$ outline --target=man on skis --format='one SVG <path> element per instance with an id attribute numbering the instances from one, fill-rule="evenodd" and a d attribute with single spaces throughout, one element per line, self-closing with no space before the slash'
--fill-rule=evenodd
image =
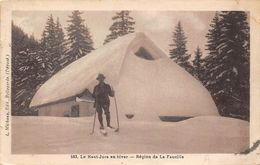
<path id="1" fill-rule="evenodd" d="M 93 94 L 92 94 L 95 99 L 94 107 L 95 107 L 98 114 L 98 119 L 100 123 L 100 129 L 102 130 L 104 129 L 103 120 L 102 113 L 103 115 L 103 109 L 106 116 L 107 126 L 108 127 L 112 129 L 114 128 L 110 125 L 110 113 L 109 109 L 110 103 L 109 96 L 112 97 L 114 97 L 114 92 L 111 88 L 109 84 L 104 83 L 105 77 L 103 74 L 99 74 L 97 78 L 96 79 L 100 82 L 94 88 Z"/>

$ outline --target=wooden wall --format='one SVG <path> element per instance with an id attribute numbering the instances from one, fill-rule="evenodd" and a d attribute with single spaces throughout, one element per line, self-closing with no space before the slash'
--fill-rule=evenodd
<path id="1" fill-rule="evenodd" d="M 73 100 L 71 101 L 70 101 L 48 105 L 38 108 L 38 115 L 41 116 L 51 116 L 66 117 L 70 117 L 71 115 L 71 107 L 77 105 L 79 105 L 79 116 L 91 116 L 94 114 L 95 110 L 93 107 L 93 103 L 83 102 L 76 102 Z"/>

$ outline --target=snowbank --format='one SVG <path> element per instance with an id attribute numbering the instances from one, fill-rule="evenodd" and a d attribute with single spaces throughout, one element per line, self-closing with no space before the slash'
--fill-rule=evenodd
<path id="1" fill-rule="evenodd" d="M 69 97 L 82 92 L 86 88 L 93 92 L 93 86 L 97 84 L 96 77 L 99 73 L 104 73 L 107 78 L 106 81 L 114 87 L 116 92 L 118 107 L 122 116 L 129 114 L 135 114 L 134 119 L 138 118 L 144 120 L 158 119 L 158 116 L 189 116 L 212 115 L 218 116 L 218 111 L 208 91 L 204 88 L 202 84 L 174 62 L 143 33 L 130 34 L 113 41 L 72 63 L 50 78 L 47 82 L 42 85 L 33 98 L 30 107 L 48 103 Z M 136 55 L 141 50 L 145 50 L 153 60 L 149 60 Z M 113 103 L 111 109 L 115 109 Z"/>
<path id="2" fill-rule="evenodd" d="M 171 122 L 165 122 L 157 121 L 157 122 L 122 120 L 119 133 L 110 132 L 107 138 L 103 136 L 98 132 L 98 123 L 96 123 L 96 131 L 94 135 L 90 135 L 93 118 L 88 117 L 80 118 L 38 117 L 12 117 L 12 152 L 16 154 L 58 154 L 81 153 L 238 153 L 248 148 L 249 142 L 249 123 L 241 120 L 229 118 L 204 116 L 205 117 L 197 117 L 175 123 Z"/>

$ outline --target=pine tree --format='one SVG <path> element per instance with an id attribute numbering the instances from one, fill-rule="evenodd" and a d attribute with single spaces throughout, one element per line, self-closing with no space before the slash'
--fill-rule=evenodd
<path id="1" fill-rule="evenodd" d="M 205 57 L 204 62 L 203 69 L 204 67 L 203 79 L 203 83 L 207 88 L 210 91 L 215 91 L 219 89 L 213 89 L 217 87 L 213 85 L 215 81 L 214 82 L 214 77 L 212 77 L 212 73 L 214 70 L 214 68 L 217 68 L 219 64 L 218 63 L 216 60 L 219 54 L 217 50 L 219 43 L 221 32 L 219 13 L 217 11 L 210 25 L 211 29 L 209 29 L 209 31 L 206 36 L 208 40 L 206 45 L 207 49 L 209 52 L 207 56 Z"/>
<path id="2" fill-rule="evenodd" d="M 169 51 L 170 58 L 172 58 L 175 62 L 186 70 L 190 73 L 192 73 L 192 67 L 189 61 L 191 55 L 187 53 L 186 42 L 187 44 L 187 37 L 186 37 L 182 26 L 180 20 L 175 28 L 175 30 L 173 33 L 173 44 L 170 44 L 170 47 L 174 47 Z"/>
<path id="3" fill-rule="evenodd" d="M 20 115 L 25 115 L 29 112 L 29 106 L 30 102 L 36 91 L 42 83 L 42 74 L 44 71 L 44 69 L 41 64 L 40 59 L 41 57 L 34 51 L 28 49 L 24 51 L 20 51 L 17 57 L 13 62 L 14 62 L 13 66 L 15 66 L 12 71 L 13 71 L 13 93 L 14 95 L 12 96 L 13 100 L 14 111 L 13 114 Z"/>
<path id="4" fill-rule="evenodd" d="M 56 49 L 57 59 L 58 57 L 57 61 L 55 72 L 56 72 L 63 68 L 64 66 L 62 64 L 63 59 L 65 56 L 66 48 L 65 44 L 66 45 L 65 35 L 63 31 L 62 27 L 59 21 L 59 18 L 57 18 L 55 27 L 56 39 Z"/>
<path id="5" fill-rule="evenodd" d="M 201 81 L 203 76 L 203 66 L 202 53 L 200 48 L 198 47 L 200 46 L 198 46 L 195 52 L 193 53 L 195 53 L 195 57 L 193 61 L 192 60 L 193 66 L 193 76 L 199 80 Z"/>
<path id="6" fill-rule="evenodd" d="M 49 68 L 47 74 L 48 72 L 48 77 L 50 77 L 56 72 L 56 68 L 58 63 L 59 56 L 56 51 L 57 51 L 57 43 L 56 36 L 57 38 L 56 30 L 56 26 L 52 15 L 50 15 L 47 20 L 45 28 L 42 34 L 41 43 L 41 49 L 39 53 L 43 55 L 46 60 L 48 60 L 48 64 Z"/>
<path id="7" fill-rule="evenodd" d="M 220 34 L 215 42 L 216 46 L 214 51 L 217 55 L 211 57 L 209 61 L 213 62 L 209 66 L 208 74 L 210 75 L 210 79 L 206 85 L 210 90 L 213 97 L 218 107 L 219 111 L 222 115 L 244 118 L 248 119 L 249 109 L 249 27 L 247 21 L 247 13 L 240 11 L 234 11 L 230 12 L 224 12 L 220 13 L 220 17 L 219 26 Z M 216 32 L 216 28 L 214 28 L 215 32 L 208 35 L 209 41 L 208 48 L 211 49 L 212 44 L 212 40 L 213 36 L 217 36 Z"/>
<path id="8" fill-rule="evenodd" d="M 119 37 L 130 33 L 134 33 L 134 27 L 133 27 L 135 23 L 134 19 L 129 15 L 130 13 L 130 11 L 119 11 L 121 12 L 116 12 L 116 14 L 113 18 L 112 16 L 113 24 L 110 26 L 109 31 L 110 29 L 110 34 L 108 35 L 107 36 L 105 40 L 104 39 L 104 44 L 105 44 Z"/>
<path id="9" fill-rule="evenodd" d="M 204 60 L 203 71 L 203 83 L 205 87 L 209 90 L 218 108 L 219 113 L 224 116 L 223 111 L 219 110 L 221 109 L 221 104 L 219 100 L 222 98 L 214 94 L 221 92 L 222 88 L 221 86 L 216 85 L 216 76 L 218 71 L 221 64 L 220 64 L 218 59 L 219 57 L 219 53 L 217 47 L 218 47 L 221 33 L 221 20 L 218 12 L 217 11 L 210 25 L 211 29 L 209 29 L 209 31 L 206 36 L 208 40 L 206 45 L 207 49 L 209 52 L 207 56 L 202 60 Z"/>
<path id="10" fill-rule="evenodd" d="M 39 52 L 39 54 L 41 54 L 49 61 L 45 61 L 49 63 L 48 72 L 48 77 L 50 77 L 62 68 L 60 60 L 64 55 L 65 51 L 65 36 L 61 25 L 59 21 L 59 18 L 57 18 L 56 23 L 55 23 L 52 15 L 51 14 L 47 20 L 45 28 L 42 34 L 41 43 L 41 49 Z"/>
<path id="11" fill-rule="evenodd" d="M 56 36 L 56 32 L 54 20 L 52 14 L 48 17 L 46 24 L 44 31 L 43 31 L 41 43 L 47 50 L 53 49 L 53 48 L 55 44 Z"/>
<path id="12" fill-rule="evenodd" d="M 94 50 L 93 46 L 93 42 L 88 28 L 87 25 L 84 24 L 85 20 L 81 17 L 82 12 L 81 12 L 77 10 L 73 11 L 71 16 L 69 16 L 69 18 L 68 22 L 70 23 L 67 28 L 68 40 L 69 47 L 66 53 L 66 57 L 63 58 L 63 66 L 65 66 L 74 61 L 86 55 L 92 51 L 93 50 Z"/>
<path id="13" fill-rule="evenodd" d="M 12 91 L 12 115 L 32 115 L 32 111 L 29 110 L 29 104 L 36 88 L 39 83 L 40 79 L 39 75 L 41 72 L 40 70 L 41 66 L 37 59 L 37 55 L 36 53 L 38 49 L 39 45 L 37 41 L 35 40 L 33 36 L 29 36 L 23 32 L 21 28 L 17 26 L 12 23 Z"/>

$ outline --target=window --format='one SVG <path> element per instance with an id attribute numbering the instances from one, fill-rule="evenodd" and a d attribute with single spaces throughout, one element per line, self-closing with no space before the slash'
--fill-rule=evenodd
<path id="1" fill-rule="evenodd" d="M 141 46 L 135 54 L 137 56 L 144 59 L 149 60 L 154 60 L 153 56 L 144 48 L 142 47 Z"/>

